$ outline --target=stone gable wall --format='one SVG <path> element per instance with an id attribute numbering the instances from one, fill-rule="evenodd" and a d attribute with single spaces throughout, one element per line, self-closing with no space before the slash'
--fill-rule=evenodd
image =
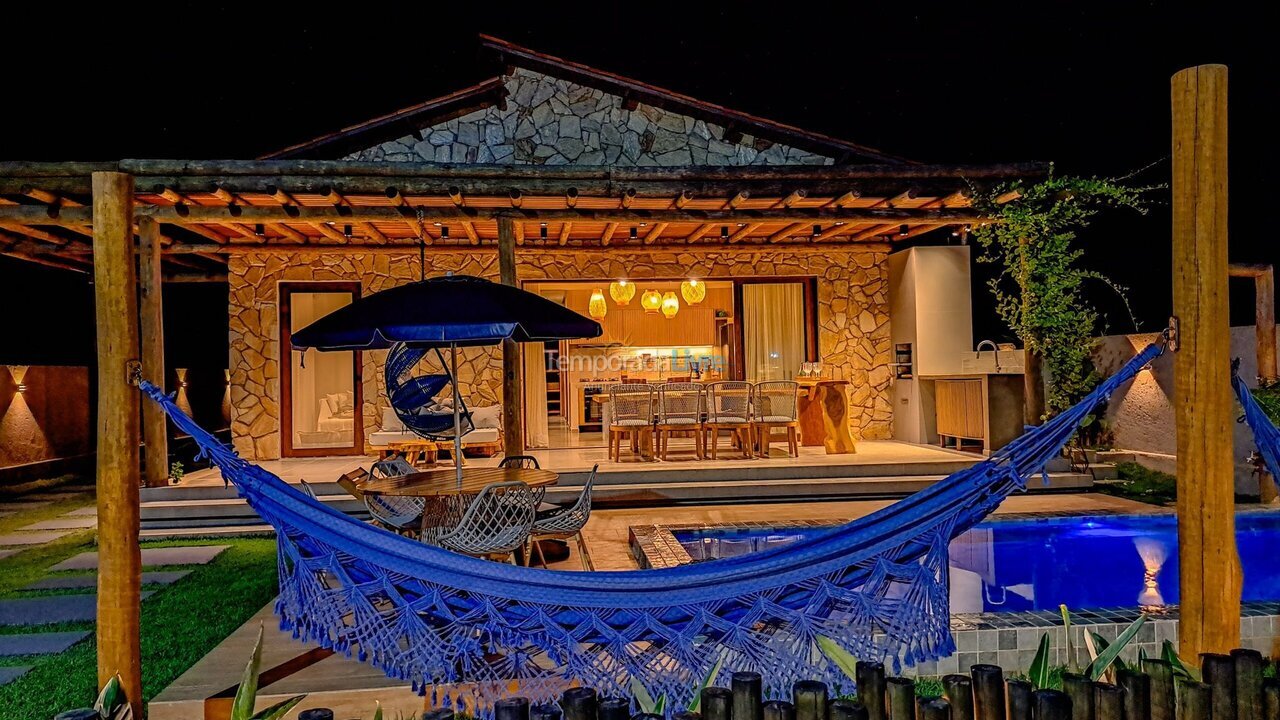
<path id="1" fill-rule="evenodd" d="M 609 253 L 539 252 L 517 256 L 520 280 L 641 278 L 694 276 L 711 279 L 756 276 L 816 277 L 817 283 L 819 357 L 835 376 L 850 380 L 851 428 L 856 438 L 879 439 L 891 437 L 890 352 L 887 255 L 879 252 L 830 250 L 821 254 L 780 249 L 751 252 L 697 253 L 666 251 Z M 416 255 L 361 254 L 348 256 L 334 254 L 292 258 L 269 254 L 248 254 L 229 257 L 232 431 L 235 448 L 247 459 L 265 460 L 280 457 L 280 362 L 278 284 L 282 281 L 361 281 L 365 295 L 414 280 L 419 276 Z M 501 399 L 501 357 L 497 349 L 468 349 L 461 353 L 460 387 L 470 406 L 493 405 Z M 365 434 L 377 430 L 386 401 L 382 373 L 385 350 L 362 354 Z M 437 276 L 449 271 L 498 279 L 496 253 L 430 253 L 428 275 Z"/>
<path id="2" fill-rule="evenodd" d="M 620 96 L 520 68 L 506 78 L 506 111 L 492 106 L 420 131 L 422 139 L 409 135 L 350 155 L 345 159 L 365 161 L 516 164 L 640 166 L 739 165 L 829 165 L 833 159 L 745 134 L 738 142 L 726 142 L 724 127 L 643 104 L 628 112 Z"/>

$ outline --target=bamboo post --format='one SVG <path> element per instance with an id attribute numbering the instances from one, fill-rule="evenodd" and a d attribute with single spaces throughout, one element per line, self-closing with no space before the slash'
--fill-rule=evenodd
<path id="1" fill-rule="evenodd" d="M 855 679 L 858 698 L 865 708 L 871 720 L 885 720 L 885 687 L 886 677 L 883 662 L 857 661 L 855 668 Z"/>
<path id="2" fill-rule="evenodd" d="M 950 705 L 952 720 L 974 720 L 974 692 L 971 678 L 967 675 L 957 674 L 948 674 L 942 678 L 944 693 Z"/>
<path id="3" fill-rule="evenodd" d="M 1236 720 L 1236 680 L 1234 659 L 1228 654 L 1206 653 L 1201 655 L 1203 681 L 1212 688 L 1211 697 L 1211 712 L 1214 720 Z"/>
<path id="4" fill-rule="evenodd" d="M 1072 710 L 1071 714 L 1072 720 L 1094 720 L 1094 684 L 1087 675 L 1071 673 L 1064 673 L 1062 677 L 1063 692 L 1070 698 Z"/>
<path id="5" fill-rule="evenodd" d="M 887 708 L 888 720 L 915 720 L 915 688 L 914 681 L 908 678 L 896 677 L 890 677 L 886 679 Z"/>
<path id="6" fill-rule="evenodd" d="M 630 720 L 630 700 L 616 697 L 610 697 L 599 700 L 597 710 L 599 720 Z"/>
<path id="7" fill-rule="evenodd" d="M 917 718 L 920 720 L 950 720 L 950 707 L 948 703 L 945 699 L 938 697 L 928 699 L 920 698 L 917 703 Z M 1054 718 L 1053 720 L 1066 720 Z"/>
<path id="8" fill-rule="evenodd" d="M 560 704 L 563 711 L 564 720 L 596 720 L 598 712 L 598 699 L 596 691 L 589 687 L 567 688 L 562 694 Z"/>
<path id="9" fill-rule="evenodd" d="M 674 711 L 671 715 L 671 720 L 701 720 L 701 715 L 697 712 L 684 709 Z"/>
<path id="10" fill-rule="evenodd" d="M 501 698 L 494 703 L 494 720 L 529 720 L 530 712 L 530 704 L 527 698 L 516 696 L 512 697 Z"/>
<path id="11" fill-rule="evenodd" d="M 1172 666 L 1164 659 L 1148 658 L 1142 662 L 1141 669 L 1149 680 L 1148 684 L 1149 688 L 1148 705 L 1150 713 L 1150 720 L 1175 720 L 1175 684 Z"/>
<path id="12" fill-rule="evenodd" d="M 1094 715 L 1099 720 L 1124 720 L 1124 689 L 1108 683 L 1098 682 L 1093 685 L 1093 697 Z"/>
<path id="13" fill-rule="evenodd" d="M 980 720 L 1005 720 L 1006 712 L 1003 669 L 996 665 L 986 664 L 976 664 L 971 666 L 970 671 L 974 696 L 975 716 Z"/>
<path id="14" fill-rule="evenodd" d="M 1227 282 L 1227 68 L 1219 64 L 1184 69 L 1172 77 L 1171 90 L 1173 113 L 1173 237 L 1174 313 L 1178 321 L 1179 350 L 1175 364 L 1175 412 L 1177 443 L 1177 498 L 1181 592 L 1180 654 L 1194 657 L 1203 652 L 1226 652 L 1239 643 L 1241 576 L 1235 542 L 1232 443 L 1234 404 L 1229 383 L 1230 357 Z"/>
<path id="15" fill-rule="evenodd" d="M 1264 720 L 1280 720 L 1280 681 L 1275 678 L 1269 678 L 1264 680 L 1262 689 L 1263 699 L 1263 716 Z"/>
<path id="16" fill-rule="evenodd" d="M 562 716 L 562 712 L 559 706 L 554 703 L 534 704 L 530 709 L 530 720 L 561 720 Z"/>
<path id="17" fill-rule="evenodd" d="M 762 700 L 763 679 L 759 672 L 734 672 L 731 677 L 731 689 L 733 694 L 732 709 L 732 717 L 736 720 L 763 720 Z"/>
<path id="18" fill-rule="evenodd" d="M 1179 680 L 1176 687 L 1177 701 L 1177 720 L 1212 720 L 1212 692 L 1210 686 L 1204 683 L 1185 680 Z M 1231 720 L 1229 717 L 1220 720 Z"/>
<path id="19" fill-rule="evenodd" d="M 831 701 L 829 708 L 829 716 L 830 720 L 868 720 L 869 715 L 866 707 L 860 703 L 852 700 L 842 698 Z"/>
<path id="20" fill-rule="evenodd" d="M 1259 651 L 1248 649 L 1233 649 L 1230 654 L 1234 664 L 1237 713 L 1238 720 L 1263 720 L 1263 671 L 1266 663 Z"/>
<path id="21" fill-rule="evenodd" d="M 1124 692 L 1124 720 L 1148 720 L 1150 716 L 1150 678 L 1141 672 L 1128 669 L 1122 669 L 1117 672 L 1120 686 Z"/>
<path id="22" fill-rule="evenodd" d="M 140 604 L 141 566 L 139 544 L 139 394 L 130 381 L 131 369 L 136 368 L 139 333 L 132 220 L 133 178 L 126 174 L 110 172 L 92 173 L 94 270 L 98 376 L 97 467 L 98 550 L 99 554 L 97 609 L 97 663 L 99 687 L 118 673 L 135 717 L 142 717 L 140 651 Z"/>
<path id="23" fill-rule="evenodd" d="M 161 259 L 161 236 L 159 222 L 145 217 L 138 220 L 139 254 L 139 286 L 142 376 L 163 388 L 165 377 Z M 164 487 L 168 482 L 167 420 L 159 405 L 148 401 L 142 407 L 143 437 L 145 452 L 145 486 L 150 487 Z"/>
<path id="24" fill-rule="evenodd" d="M 764 703 L 762 708 L 763 720 L 796 720 L 795 709 L 791 702 L 782 700 L 771 700 Z"/>
<path id="25" fill-rule="evenodd" d="M 503 386 L 502 394 L 503 410 L 503 430 L 504 452 L 505 456 L 522 455 L 525 451 L 522 408 L 523 403 L 520 344 L 512 340 L 504 340 L 502 344 Z M 515 256 L 516 239 L 513 218 L 504 216 L 497 219 L 498 235 L 498 255 L 501 284 L 512 286 L 517 286 L 517 274 Z"/>
<path id="26" fill-rule="evenodd" d="M 1072 702 L 1069 696 L 1063 692 L 1049 689 L 1036 690 L 1032 695 L 1033 717 L 1037 720 L 1070 720 L 1072 716 Z"/>
<path id="27" fill-rule="evenodd" d="M 703 720 L 733 720 L 733 692 L 726 688 L 709 686 L 702 689 L 700 699 L 700 712 Z"/>
<path id="28" fill-rule="evenodd" d="M 796 715 L 796 720 L 825 720 L 828 698 L 828 688 L 824 682 L 811 680 L 803 680 L 793 683 L 793 703 Z"/>
<path id="29" fill-rule="evenodd" d="M 1033 686 L 1025 680 L 1011 679 L 1006 682 L 1006 688 L 1008 715 L 1009 720 L 1030 720 L 1032 714 Z"/>

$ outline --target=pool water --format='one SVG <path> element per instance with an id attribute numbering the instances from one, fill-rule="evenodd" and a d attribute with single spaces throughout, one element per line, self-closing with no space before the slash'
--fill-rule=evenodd
<path id="1" fill-rule="evenodd" d="M 1061 603 L 1075 610 L 1177 604 L 1179 589 L 1176 518 L 1171 514 L 1152 515 L 1100 516 L 1036 519 L 998 520 L 982 523 L 953 540 L 950 547 L 951 612 L 1002 612 L 1057 609 Z M 1237 514 L 1237 541 L 1243 569 L 1245 601 L 1280 601 L 1280 565 L 1275 554 L 1280 548 L 1280 512 L 1250 512 Z M 712 560 L 754 552 L 826 532 L 827 527 L 774 527 L 757 529 L 713 528 L 672 531 L 676 538 L 695 561 Z"/>

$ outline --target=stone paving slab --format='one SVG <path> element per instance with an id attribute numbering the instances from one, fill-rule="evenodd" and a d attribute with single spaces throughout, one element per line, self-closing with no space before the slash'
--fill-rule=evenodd
<path id="1" fill-rule="evenodd" d="M 0 667 L 0 687 L 19 678 L 31 669 L 30 666 L 19 666 L 17 667 Z"/>
<path id="2" fill-rule="evenodd" d="M 21 589 L 26 590 L 77 589 L 91 589 L 96 587 L 97 579 L 97 574 L 55 576 L 44 578 Z M 190 570 L 164 571 L 144 572 L 141 579 L 143 585 L 168 585 L 173 583 L 189 574 Z"/>
<path id="3" fill-rule="evenodd" d="M 96 594 L 83 594 L 0 600 L 0 625 L 34 625 L 67 622 L 93 622 L 96 618 Z M 145 591 L 141 593 L 142 600 L 151 595 L 151 591 Z"/>
<path id="4" fill-rule="evenodd" d="M 89 635 L 89 631 L 73 631 L 71 632 L 35 633 L 27 634 L 0 635 L 0 656 L 38 655 L 60 653 Z"/>
<path id="5" fill-rule="evenodd" d="M 44 500 L 42 501 L 13 501 L 0 503 L 0 511 L 9 512 L 25 511 L 42 507 L 49 505 L 51 501 Z"/>
<path id="6" fill-rule="evenodd" d="M 144 567 L 166 565 L 205 565 L 230 546 L 223 545 L 176 547 L 166 548 L 148 548 L 141 551 L 142 564 Z M 96 570 L 98 566 L 98 556 L 96 552 L 85 552 L 70 558 L 52 567 L 50 571 L 77 570 Z"/>
<path id="7" fill-rule="evenodd" d="M 68 530 L 56 531 L 28 532 L 17 532 L 0 535 L 0 546 L 24 546 L 37 545 L 49 543 L 71 533 Z"/>
<path id="8" fill-rule="evenodd" d="M 22 532 L 57 530 L 73 530 L 94 528 L 97 524 L 96 516 L 79 516 L 75 517 L 65 517 L 42 521 L 18 528 Z"/>
<path id="9" fill-rule="evenodd" d="M 0 559 L 3 559 L 22 551 L 22 549 L 0 549 Z"/>
<path id="10" fill-rule="evenodd" d="M 97 513 L 97 509 L 95 505 L 89 505 L 66 513 L 64 517 L 72 517 L 91 516 L 96 517 Z"/>

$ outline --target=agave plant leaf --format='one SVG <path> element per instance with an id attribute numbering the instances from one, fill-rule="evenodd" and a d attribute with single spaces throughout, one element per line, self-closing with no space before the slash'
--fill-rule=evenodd
<path id="1" fill-rule="evenodd" d="M 720 673 L 722 669 L 725 655 L 721 654 L 709 672 L 694 690 L 694 693 L 687 709 L 691 712 L 699 712 L 701 696 L 701 692 L 710 685 Z"/>
<path id="2" fill-rule="evenodd" d="M 1122 631 L 1117 637 L 1115 641 L 1101 650 L 1091 663 L 1087 673 L 1090 679 L 1096 681 L 1100 679 L 1109 669 L 1120 653 L 1135 636 L 1146 620 L 1146 615 L 1140 615 L 1137 619 Z"/>
<path id="3" fill-rule="evenodd" d="M 1183 661 L 1177 653 L 1171 641 L 1165 640 L 1162 646 L 1162 650 L 1161 657 L 1170 664 L 1176 676 L 1192 680 L 1197 682 L 1201 682 L 1201 675 L 1198 669 L 1188 665 Z"/>
<path id="4" fill-rule="evenodd" d="M 1141 669 L 1142 665 L 1148 658 L 1145 648 L 1140 647 L 1138 651 L 1138 668 Z"/>
<path id="5" fill-rule="evenodd" d="M 1076 664 L 1071 641 L 1071 625 L 1068 607 L 1064 604 L 1060 604 L 1059 608 L 1063 623 L 1064 635 L 1064 645 L 1067 662 L 1068 667 L 1074 668 Z"/>
<path id="6" fill-rule="evenodd" d="M 259 672 L 264 631 L 264 627 L 260 624 L 258 635 L 249 661 L 245 668 L 233 702 L 231 713 L 231 720 L 253 720 L 253 716 L 259 679 Z"/>
<path id="7" fill-rule="evenodd" d="M 852 681 L 856 681 L 856 658 L 831 638 L 819 635 L 816 639 L 820 651 Z"/>
<path id="8" fill-rule="evenodd" d="M 251 720 L 279 720 L 283 717 L 306 697 L 305 695 L 298 695 L 280 702 L 253 715 Z"/>
<path id="9" fill-rule="evenodd" d="M 123 690 L 121 678 L 117 673 L 102 688 L 94 704 L 93 708 L 102 720 L 132 720 L 132 708 Z"/>
<path id="10" fill-rule="evenodd" d="M 1098 633 L 1092 633 L 1093 641 L 1098 652 L 1102 653 L 1109 647 L 1110 643 Z M 1125 663 L 1121 657 L 1117 656 L 1112 663 L 1112 670 L 1126 670 L 1129 666 Z M 1104 676 L 1110 678 L 1109 682 L 1114 682 L 1115 678 L 1114 673 L 1109 669 Z"/>
<path id="11" fill-rule="evenodd" d="M 1050 663 L 1050 637 L 1047 632 L 1041 635 L 1039 646 L 1028 671 L 1028 679 L 1036 689 L 1045 689 L 1049 687 L 1051 670 Z"/>
<path id="12" fill-rule="evenodd" d="M 374 715 L 372 720 L 383 720 L 383 710 L 381 706 L 380 701 L 376 701 L 376 707 Z"/>
<path id="13" fill-rule="evenodd" d="M 657 704 L 643 684 L 633 675 L 630 681 L 630 688 L 641 713 L 654 714 L 658 713 Z"/>

